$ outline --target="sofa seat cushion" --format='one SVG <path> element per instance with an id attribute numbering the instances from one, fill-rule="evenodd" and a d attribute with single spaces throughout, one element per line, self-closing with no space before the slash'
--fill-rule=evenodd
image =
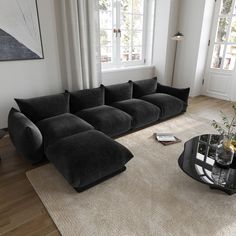
<path id="1" fill-rule="evenodd" d="M 54 164 L 59 171 L 73 187 L 80 191 L 84 190 L 105 177 L 121 169 L 133 156 L 131 152 L 125 147 L 118 143 L 99 131 L 93 130 L 73 135 L 60 140 L 47 148 L 46 153 L 47 158 Z"/>
<path id="2" fill-rule="evenodd" d="M 138 99 L 131 99 L 127 100 L 114 103 L 111 105 L 122 110 L 129 114 L 132 118 L 132 128 L 138 128 L 154 122 L 158 120 L 160 113 L 160 109 L 156 106 L 152 104 L 142 100 Z"/>
<path id="3" fill-rule="evenodd" d="M 109 106 L 103 105 L 104 106 L 100 106 L 92 108 L 82 110 L 76 113 L 76 115 L 85 120 L 93 126 L 98 130 L 112 137 L 117 136 L 131 129 L 131 120 L 132 120 L 131 116 L 124 112 L 118 109 Z"/>
<path id="4" fill-rule="evenodd" d="M 67 93 L 62 93 L 64 94 L 58 94 L 38 97 L 26 99 L 15 99 L 15 100 L 19 107 L 22 113 L 28 117 L 29 119 L 35 123 L 46 118 L 56 116 L 60 114 L 67 113 L 69 112 L 69 96 L 71 96 Z"/>
<path id="5" fill-rule="evenodd" d="M 89 124 L 85 121 L 76 116 L 69 113 L 65 113 L 65 114 L 60 115 L 46 119 L 43 120 L 37 123 L 37 125 L 41 132 L 43 136 L 44 141 L 44 145 L 47 146 L 52 143 L 59 140 L 60 139 L 77 133 L 93 129 L 95 128 Z"/>
<path id="6" fill-rule="evenodd" d="M 155 105 L 160 108 L 161 112 L 160 115 L 160 119 L 164 119 L 180 114 L 182 111 L 183 113 L 183 101 L 173 96 L 161 93 L 154 93 L 156 94 L 147 95 L 140 98 Z"/>

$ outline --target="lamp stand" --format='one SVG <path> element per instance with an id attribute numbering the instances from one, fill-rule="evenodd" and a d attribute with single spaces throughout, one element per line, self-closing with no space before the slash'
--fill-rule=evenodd
<path id="1" fill-rule="evenodd" d="M 174 60 L 173 69 L 172 74 L 171 87 L 173 87 L 174 79 L 175 70 L 176 58 L 177 51 L 178 41 L 180 41 L 184 39 L 184 35 L 182 33 L 178 32 L 177 33 L 173 35 L 171 39 L 175 41 L 176 41 L 175 49 Z"/>
<path id="2" fill-rule="evenodd" d="M 172 74 L 171 87 L 173 87 L 174 79 L 175 67 L 176 61 L 177 47 L 178 41 L 176 41 L 175 49 L 174 60 L 173 69 Z"/>

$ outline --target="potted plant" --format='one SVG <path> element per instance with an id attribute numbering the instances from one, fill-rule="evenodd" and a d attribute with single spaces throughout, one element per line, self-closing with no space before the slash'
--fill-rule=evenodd
<path id="1" fill-rule="evenodd" d="M 230 165 L 232 163 L 233 159 L 234 153 L 236 153 L 236 105 L 234 104 L 232 105 L 233 111 L 233 116 L 229 117 L 224 113 L 225 112 L 220 111 L 222 120 L 222 124 L 214 120 L 212 121 L 212 125 L 218 132 L 221 136 L 221 139 L 219 145 L 217 146 L 216 153 L 216 162 L 221 165 L 226 166 Z"/>

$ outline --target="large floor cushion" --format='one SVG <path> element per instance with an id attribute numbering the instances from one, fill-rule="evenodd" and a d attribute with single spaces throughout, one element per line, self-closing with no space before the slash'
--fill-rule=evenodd
<path id="1" fill-rule="evenodd" d="M 131 116 L 124 112 L 118 109 L 109 106 L 103 105 L 104 106 L 100 106 L 92 108 L 82 110 L 74 114 L 85 120 L 93 126 L 98 130 L 110 136 L 110 137 L 114 137 L 121 134 L 126 132 L 131 129 L 131 123 L 132 119 Z"/>
<path id="2" fill-rule="evenodd" d="M 39 128 L 43 136 L 44 144 L 44 146 L 47 146 L 54 142 L 59 140 L 60 139 L 71 135 L 89 130 L 94 129 L 94 127 L 89 124 L 85 121 L 74 115 L 69 113 L 64 114 L 45 119 L 37 123 L 38 128 Z"/>
<path id="3" fill-rule="evenodd" d="M 91 130 L 62 139 L 47 148 L 46 153 L 47 158 L 54 164 L 59 171 L 74 188 L 78 191 L 82 191 L 103 180 L 108 176 L 111 176 L 123 170 L 125 165 L 133 156 L 131 152 L 125 147 L 118 143 L 99 131 Z"/>
<path id="4" fill-rule="evenodd" d="M 138 99 L 131 99 L 127 100 L 114 103 L 111 105 L 122 110 L 129 114 L 132 118 L 132 128 L 138 128 L 154 122 L 158 120 L 160 113 L 160 109 L 156 106 L 152 104 L 142 100 Z"/>
<path id="5" fill-rule="evenodd" d="M 183 101 L 173 96 L 161 93 L 154 93 L 156 94 L 152 94 L 141 97 L 141 99 L 142 99 L 155 105 L 160 108 L 161 112 L 160 115 L 160 119 L 164 119 L 180 114 L 182 111 L 183 113 Z"/>

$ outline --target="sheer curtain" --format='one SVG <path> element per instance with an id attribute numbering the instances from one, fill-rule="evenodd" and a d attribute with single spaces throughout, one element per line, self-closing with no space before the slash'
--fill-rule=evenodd
<path id="1" fill-rule="evenodd" d="M 62 17 L 64 16 L 65 21 L 64 26 L 64 31 L 67 35 L 64 35 L 65 51 L 66 63 L 67 89 L 72 90 L 83 89 L 88 88 L 92 88 L 100 85 L 101 81 L 101 73 L 100 52 L 99 11 L 98 0 L 62 0 L 62 7 L 64 11 Z"/>

